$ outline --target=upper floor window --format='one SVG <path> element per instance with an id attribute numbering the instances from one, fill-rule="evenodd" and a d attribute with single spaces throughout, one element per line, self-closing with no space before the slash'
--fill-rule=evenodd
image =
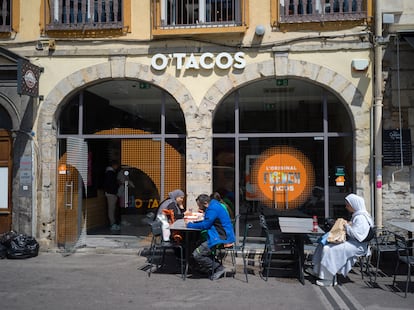
<path id="1" fill-rule="evenodd" d="M 229 27 L 242 26 L 244 22 L 243 13 L 243 9 L 247 0 L 152 0 L 154 13 L 154 29 L 161 29 L 194 28 Z"/>
<path id="2" fill-rule="evenodd" d="M 50 21 L 46 25 L 46 30 L 77 30 L 100 29 L 121 29 L 123 26 L 123 16 L 122 12 L 123 4 L 123 0 L 50 0 L 49 3 Z"/>
<path id="3" fill-rule="evenodd" d="M 360 20 L 367 17 L 367 7 L 366 0 L 277 0 L 279 3 L 279 8 L 280 22 L 283 23 L 308 22 L 339 21 L 345 21 Z"/>
<path id="4" fill-rule="evenodd" d="M 10 32 L 12 27 L 11 21 L 12 11 L 11 0 L 0 0 L 0 11 L 1 9 L 0 16 L 0 32 Z"/>

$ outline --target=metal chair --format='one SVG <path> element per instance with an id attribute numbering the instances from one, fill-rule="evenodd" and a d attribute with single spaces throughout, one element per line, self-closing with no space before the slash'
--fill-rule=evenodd
<path id="1" fill-rule="evenodd" d="M 373 252 L 375 252 L 376 256 L 376 266 L 374 279 L 374 283 L 376 283 L 379 267 L 380 262 L 381 254 L 386 253 L 395 253 L 396 249 L 396 246 L 394 234 L 386 229 L 380 229 L 378 228 L 374 237 L 372 244 L 371 244 Z"/>
<path id="2" fill-rule="evenodd" d="M 165 259 L 166 251 L 170 249 L 176 251 L 174 250 L 179 250 L 179 256 L 181 275 L 184 281 L 186 277 L 185 274 L 186 264 L 183 251 L 183 247 L 177 243 L 163 241 L 162 234 L 162 223 L 157 220 L 149 223 L 151 229 L 152 235 L 152 239 L 150 248 L 150 252 L 149 263 L 151 264 L 151 268 L 149 268 L 148 274 L 149 278 L 155 266 L 154 271 L 163 268 Z M 157 263 L 155 263 L 157 253 L 159 255 Z"/>
<path id="3" fill-rule="evenodd" d="M 233 270 L 233 277 L 235 276 L 236 270 L 236 250 L 238 250 L 238 247 L 234 244 L 236 243 L 231 243 L 227 244 L 219 244 L 213 248 L 211 252 L 212 254 L 212 259 L 220 262 L 221 266 L 222 265 L 225 258 L 230 254 Z M 233 218 L 232 220 L 233 230 L 236 222 L 239 217 L 240 217 L 240 213 Z M 213 269 L 211 272 L 211 278 L 214 273 Z"/>
<path id="4" fill-rule="evenodd" d="M 407 273 L 405 293 L 405 299 L 407 296 L 407 294 L 409 283 L 411 283 L 411 267 L 414 267 L 414 257 L 412 254 L 413 246 L 409 246 L 408 244 L 413 242 L 414 239 L 407 239 L 399 234 L 394 234 L 396 243 L 396 250 L 398 257 L 397 263 L 395 268 L 393 280 L 393 286 L 395 286 L 397 272 L 400 265 L 402 263 L 407 265 Z"/>
<path id="5" fill-rule="evenodd" d="M 295 245 L 295 242 L 293 238 L 280 232 L 274 232 L 270 233 L 265 219 L 263 215 L 259 215 L 259 219 L 260 225 L 264 232 L 266 237 L 264 250 L 261 259 L 261 268 L 260 275 L 267 282 L 271 270 L 279 271 L 280 275 L 286 275 L 286 272 L 291 273 L 298 273 L 301 266 L 299 255 Z"/>
<path id="6" fill-rule="evenodd" d="M 239 245 L 238 250 L 242 252 L 241 253 L 243 261 L 243 270 L 246 278 L 246 282 L 248 282 L 247 260 L 249 253 L 246 254 L 245 251 L 245 247 L 248 234 L 248 231 L 253 227 L 252 224 L 248 223 L 246 223 L 242 241 L 241 245 Z"/>

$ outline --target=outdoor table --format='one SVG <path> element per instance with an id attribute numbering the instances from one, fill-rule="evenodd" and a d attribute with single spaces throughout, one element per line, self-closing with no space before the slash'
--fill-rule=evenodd
<path id="1" fill-rule="evenodd" d="M 298 251 L 299 257 L 299 279 L 302 284 L 304 284 L 304 272 L 303 268 L 304 264 L 304 239 L 307 234 L 322 234 L 325 232 L 318 226 L 317 231 L 313 231 L 313 219 L 311 218 L 282 217 L 279 217 L 279 225 L 282 233 L 294 235 L 295 239 L 296 247 Z"/>
<path id="2" fill-rule="evenodd" d="M 185 273 L 184 277 L 186 278 L 187 276 L 189 263 L 191 254 L 194 249 L 195 248 L 191 246 L 191 244 L 193 240 L 193 244 L 199 237 L 201 230 L 187 227 L 186 226 L 184 219 L 179 219 L 174 222 L 174 223 L 170 225 L 170 230 L 174 230 L 179 232 L 182 234 L 184 241 L 185 247 L 184 245 L 185 267 Z"/>
<path id="3" fill-rule="evenodd" d="M 414 222 L 413 222 L 406 220 L 392 220 L 388 222 L 388 223 L 394 226 L 407 231 L 408 233 L 408 239 L 412 239 L 414 231 Z M 412 247 L 412 241 L 410 241 L 409 246 Z M 411 254 L 412 256 L 412 253 Z"/>

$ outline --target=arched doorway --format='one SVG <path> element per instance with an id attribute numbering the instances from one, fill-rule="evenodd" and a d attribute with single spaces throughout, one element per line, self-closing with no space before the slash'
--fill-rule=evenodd
<path id="1" fill-rule="evenodd" d="M 185 189 L 185 123 L 183 114 L 178 104 L 168 93 L 153 85 L 138 80 L 112 80 L 90 86 L 80 91 L 62 104 L 58 118 L 58 174 L 57 197 L 57 228 L 59 245 L 76 246 L 82 235 L 101 234 L 125 234 L 137 236 L 148 234 L 147 225 L 142 221 L 149 211 L 154 211 L 169 192 L 177 188 Z M 104 171 L 113 159 L 121 163 L 121 169 L 118 174 L 119 185 L 118 196 L 118 214 L 117 219 L 121 228 L 118 232 L 109 230 L 106 202 L 103 190 Z"/>
<path id="2" fill-rule="evenodd" d="M 345 195 L 354 189 L 354 173 L 353 160 L 354 148 L 352 124 L 348 110 L 338 97 L 321 86 L 296 78 L 287 78 L 279 79 L 271 78 L 248 84 L 238 89 L 226 97 L 216 108 L 213 121 L 213 189 L 219 192 L 230 201 L 235 200 L 237 194 L 239 203 L 235 205 L 243 220 L 251 222 L 257 220 L 259 213 L 264 213 L 270 218 L 285 214 L 297 216 L 308 216 L 317 215 L 321 222 L 327 217 L 339 217 L 346 216 L 343 199 Z"/>

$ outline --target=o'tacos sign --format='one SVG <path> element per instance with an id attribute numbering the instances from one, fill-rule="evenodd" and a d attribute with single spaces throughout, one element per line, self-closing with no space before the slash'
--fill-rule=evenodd
<path id="1" fill-rule="evenodd" d="M 270 148 L 263 152 L 255 162 L 252 168 L 252 176 L 250 181 L 254 183 L 259 199 L 266 205 L 280 209 L 292 208 L 296 208 L 305 202 L 311 192 L 314 185 L 314 169 L 312 164 L 308 158 L 301 152 L 293 147 L 285 146 L 279 146 Z"/>
<path id="2" fill-rule="evenodd" d="M 156 70 L 159 71 L 165 70 L 168 66 L 175 66 L 177 70 L 188 69 L 193 69 L 197 70 L 202 69 L 213 69 L 216 67 L 220 69 L 228 69 L 232 68 L 239 69 L 244 69 L 246 65 L 245 54 L 242 52 L 237 52 L 234 54 L 223 52 L 216 55 L 210 52 L 206 52 L 197 57 L 193 53 L 189 54 L 183 53 L 161 54 L 155 54 L 151 60 L 151 67 Z"/>

